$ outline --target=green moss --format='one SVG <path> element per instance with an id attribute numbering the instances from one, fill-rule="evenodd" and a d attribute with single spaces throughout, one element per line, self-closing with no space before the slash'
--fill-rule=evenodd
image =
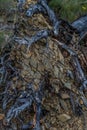
<path id="1" fill-rule="evenodd" d="M 50 8 L 53 8 L 58 15 L 62 17 L 61 18 L 65 19 L 70 21 L 70 22 L 74 20 L 82 15 L 86 14 L 87 12 L 87 1 L 85 0 L 50 0 L 52 1 L 48 4 L 52 7 Z"/>

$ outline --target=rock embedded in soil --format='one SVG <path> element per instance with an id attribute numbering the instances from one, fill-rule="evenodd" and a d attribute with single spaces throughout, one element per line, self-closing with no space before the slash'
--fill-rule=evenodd
<path id="1" fill-rule="evenodd" d="M 69 99 L 71 97 L 66 93 L 62 93 L 61 96 L 62 99 Z"/>
<path id="2" fill-rule="evenodd" d="M 61 99 L 59 100 L 60 102 L 61 108 L 67 112 L 69 111 L 67 103 L 66 104 L 65 100 Z"/>
<path id="3" fill-rule="evenodd" d="M 0 120 L 3 120 L 5 116 L 5 115 L 0 113 Z"/>
<path id="4" fill-rule="evenodd" d="M 62 115 L 58 115 L 60 116 L 58 117 L 61 122 L 65 122 L 71 119 L 71 117 L 69 115 L 65 114 L 60 114 Z"/>
<path id="5" fill-rule="evenodd" d="M 64 85 L 64 87 L 71 90 L 72 88 L 72 83 L 70 82 L 65 82 Z"/>
<path id="6" fill-rule="evenodd" d="M 53 127 L 51 127 L 50 130 L 57 130 L 57 128 Z"/>

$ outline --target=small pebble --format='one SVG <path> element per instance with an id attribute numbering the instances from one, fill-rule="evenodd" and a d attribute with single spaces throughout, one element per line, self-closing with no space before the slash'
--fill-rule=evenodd
<path id="1" fill-rule="evenodd" d="M 58 117 L 61 122 L 65 122 L 71 119 L 71 117 L 69 115 L 65 114 L 60 114 L 62 115 L 58 115 L 60 116 Z"/>

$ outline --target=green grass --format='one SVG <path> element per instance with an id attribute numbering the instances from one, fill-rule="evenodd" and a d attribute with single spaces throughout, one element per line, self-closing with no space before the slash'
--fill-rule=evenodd
<path id="1" fill-rule="evenodd" d="M 65 19 L 71 22 L 72 21 L 81 16 L 82 15 L 86 14 L 87 12 L 87 0 L 51 0 L 49 4 L 51 8 L 53 8 L 58 15 L 59 16 L 61 16 L 61 18 Z M 14 1 L 15 0 L 0 0 L 0 9 L 2 9 L 9 10 L 10 8 L 15 6 Z"/>
<path id="2" fill-rule="evenodd" d="M 14 15 L 16 14 L 12 14 L 11 16 L 6 17 L 6 13 L 7 15 L 10 9 L 15 7 L 15 3 L 14 0 L 0 0 L 0 24 L 1 22 L 4 26 L 5 21 L 6 23 L 8 19 L 13 19 L 14 21 Z M 6 40 L 5 42 L 6 36 L 7 34 L 9 36 L 10 35 L 10 31 L 6 32 L 7 31 L 0 31 L 0 47 L 4 45 L 2 44 L 5 44 Z M 6 34 L 6 35 L 5 36 L 5 34 Z"/>
<path id="3" fill-rule="evenodd" d="M 14 0 L 0 0 L 0 15 L 6 14 L 10 9 L 15 7 Z"/>
<path id="4" fill-rule="evenodd" d="M 8 9 L 9 7 L 13 6 L 14 1 L 13 3 L 13 1 L 15 0 L 0 0 L 0 9 L 4 9 L 4 8 Z"/>
<path id="5" fill-rule="evenodd" d="M 87 14 L 87 0 L 51 0 L 51 2 L 49 4 L 51 8 L 53 8 L 58 15 L 59 16 L 61 16 L 61 18 L 65 19 L 71 22 L 82 15 Z"/>

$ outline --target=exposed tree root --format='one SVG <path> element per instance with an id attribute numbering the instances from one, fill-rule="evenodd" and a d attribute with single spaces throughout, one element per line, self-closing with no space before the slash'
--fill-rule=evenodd
<path id="1" fill-rule="evenodd" d="M 12 105 L 9 109 L 6 115 L 6 123 L 10 123 L 13 118 L 19 117 L 20 114 L 27 109 L 30 110 L 30 108 L 35 109 L 31 106 L 34 104 L 36 109 L 36 112 L 34 118 L 36 119 L 35 124 L 32 120 L 27 124 L 22 123 L 22 129 L 26 129 L 31 128 L 34 130 L 41 130 L 40 122 L 41 116 L 42 110 L 43 112 L 42 105 L 43 98 L 47 96 L 45 92 L 47 90 L 51 92 L 50 89 L 53 89 L 51 84 L 49 70 L 48 71 L 46 67 L 46 73 L 42 74 L 39 80 L 38 87 L 39 88 L 35 90 L 33 80 L 38 77 L 33 78 L 34 74 L 33 74 L 31 82 L 27 81 L 26 77 L 20 76 L 22 75 L 20 71 L 22 69 L 20 64 L 17 68 L 14 58 L 12 61 L 11 53 L 13 52 L 14 56 L 17 49 L 19 51 L 19 55 L 22 55 L 20 51 L 20 46 L 24 45 L 28 47 L 28 50 L 30 50 L 32 46 L 45 39 L 47 42 L 49 37 L 51 37 L 53 41 L 59 47 L 67 51 L 69 54 L 71 58 L 72 62 L 72 66 L 74 66 L 75 70 L 75 74 L 77 82 L 79 85 L 79 93 L 80 97 L 83 101 L 84 104 L 87 108 L 87 101 L 84 94 L 84 91 L 87 90 L 87 79 L 83 71 L 79 61 L 77 53 L 69 47 L 69 46 L 62 42 L 58 41 L 57 37 L 58 37 L 62 21 L 57 19 L 54 13 L 47 4 L 47 0 L 38 0 L 38 1 L 35 5 L 31 5 L 25 14 L 28 17 L 32 19 L 33 14 L 37 14 L 41 13 L 45 15 L 48 15 L 48 17 L 52 25 L 52 29 L 44 29 L 37 32 L 36 33 L 36 34 L 31 37 L 27 36 L 23 37 L 20 37 L 15 34 L 11 39 L 13 43 L 17 43 L 17 47 L 18 47 L 19 44 L 19 48 L 17 48 L 11 45 L 10 51 L 6 51 L 2 52 L 2 54 L 0 60 L 0 71 L 1 77 L 0 84 L 4 86 L 4 91 L 0 95 L 3 95 L 3 102 L 2 106 L 4 110 L 7 109 L 8 104 L 12 103 Z M 65 22 L 69 28 L 76 29 L 81 38 L 84 37 L 87 31 L 87 25 L 86 27 L 87 21 L 87 16 L 85 16 L 70 24 L 67 22 Z M 78 99 L 74 101 L 73 95 L 71 92 L 70 97 L 71 95 L 70 99 L 72 107 L 73 113 L 79 116 L 83 113 L 82 108 L 79 103 Z M 22 83 L 28 82 L 27 83 L 23 85 L 25 86 L 24 90 L 18 91 L 17 85 L 18 81 L 22 81 Z M 18 6 L 19 11 L 21 12 L 23 11 L 22 6 L 24 5 L 25 1 L 19 1 Z M 46 54 L 49 54 L 51 50 L 50 48 L 46 48 L 47 50 Z M 23 59 L 18 59 L 16 59 L 18 63 Z M 33 51 L 32 49 L 32 51 L 30 54 L 30 56 Z M 25 56 L 24 52 L 23 55 Z M 18 58 L 16 55 L 15 57 Z"/>

